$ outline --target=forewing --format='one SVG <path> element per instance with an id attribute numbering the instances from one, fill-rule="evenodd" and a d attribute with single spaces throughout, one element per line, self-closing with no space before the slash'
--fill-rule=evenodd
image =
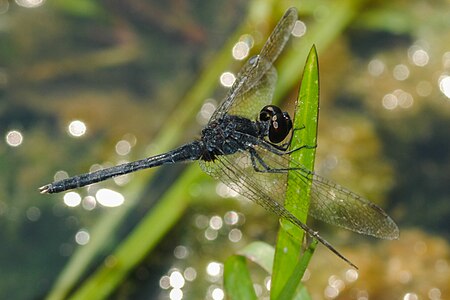
<path id="1" fill-rule="evenodd" d="M 374 236 L 378 238 L 389 239 L 394 239 L 398 238 L 399 232 L 398 228 L 394 221 L 379 207 L 373 203 L 343 187 L 306 169 L 306 168 L 297 162 L 292 160 L 289 155 L 283 155 L 283 159 L 290 162 L 282 163 L 282 165 L 289 165 L 291 175 L 289 184 L 292 184 L 298 188 L 290 190 L 294 193 L 301 193 L 305 191 L 308 184 L 311 184 L 310 197 L 310 205 L 308 214 L 314 218 L 321 220 L 330 224 L 345 228 L 359 233 Z"/>
<path id="2" fill-rule="evenodd" d="M 307 185 L 311 184 L 309 215 L 322 221 L 360 233 L 386 239 L 398 239 L 399 231 L 397 225 L 382 209 L 369 201 L 341 186 L 306 169 L 298 163 L 291 160 L 288 154 L 278 155 L 258 145 L 254 147 L 256 152 L 264 161 L 267 166 L 273 170 L 285 170 L 289 165 L 294 168 L 289 170 L 291 176 L 289 184 L 294 184 L 298 189 L 292 189 L 292 193 L 299 194 L 305 192 Z M 201 162 L 203 170 L 212 176 L 222 181 L 232 189 L 281 217 L 285 217 L 283 202 L 286 196 L 287 172 L 274 173 L 270 172 L 256 172 L 251 160 L 250 153 L 246 151 L 241 151 L 232 155 L 221 155 L 213 162 Z M 262 141 L 267 146 L 271 146 Z"/>
<path id="3" fill-rule="evenodd" d="M 217 120 L 227 113 L 232 114 L 237 114 L 241 116 L 252 118 L 256 115 L 263 106 L 270 103 L 273 95 L 273 90 L 276 80 L 276 73 L 272 65 L 283 49 L 289 38 L 297 18 L 297 12 L 295 8 L 289 8 L 286 12 L 275 28 L 263 47 L 260 54 L 249 59 L 239 72 L 235 81 L 224 99 L 211 118 L 210 122 Z M 261 95 L 261 99 L 256 97 Z M 255 100 L 255 104 L 250 102 Z M 249 108 L 245 106 L 251 104 Z"/>
<path id="4" fill-rule="evenodd" d="M 283 199 L 285 193 L 287 173 L 278 173 L 256 172 L 253 166 L 249 152 L 242 150 L 234 154 L 230 155 L 221 155 L 217 156 L 214 162 L 210 162 L 200 161 L 200 165 L 205 172 L 224 183 L 233 190 L 262 206 L 267 210 L 276 214 L 280 217 L 286 217 L 282 203 L 278 200 Z M 280 167 L 276 155 L 271 152 L 266 155 L 274 155 L 271 160 L 271 167 Z M 257 152 L 267 152 L 263 149 L 256 147 Z"/>
<path id="5" fill-rule="evenodd" d="M 277 79 L 277 74 L 275 69 L 272 65 L 267 72 L 263 75 L 259 81 L 255 82 L 253 86 L 249 89 L 244 92 L 239 93 L 236 97 L 232 104 L 228 109 L 227 113 L 231 115 L 235 115 L 247 118 L 251 120 L 255 120 L 259 113 L 262 108 L 272 102 L 273 95 Z"/>
<path id="6" fill-rule="evenodd" d="M 374 236 L 379 238 L 388 239 L 397 239 L 399 235 L 399 229 L 393 220 L 379 207 L 373 203 L 341 186 L 329 180 L 314 174 L 311 189 L 311 198 L 309 214 L 316 219 L 360 233 Z"/>

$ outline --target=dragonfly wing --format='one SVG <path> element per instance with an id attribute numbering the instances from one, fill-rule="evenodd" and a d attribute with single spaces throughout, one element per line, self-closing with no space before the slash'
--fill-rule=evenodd
<path id="1" fill-rule="evenodd" d="M 299 192 L 306 190 L 308 184 L 311 184 L 310 195 L 310 205 L 308 214 L 318 220 L 363 234 L 374 236 L 378 238 L 389 239 L 396 239 L 399 235 L 399 229 L 393 220 L 379 207 L 368 200 L 330 180 L 322 177 L 305 168 L 304 166 L 291 159 L 289 155 L 283 155 L 284 159 L 289 160 L 289 162 L 285 164 L 290 166 L 290 183 L 297 187 L 296 191 Z"/>
<path id="2" fill-rule="evenodd" d="M 240 194 L 255 202 L 267 210 L 288 221 L 302 229 L 310 236 L 315 238 L 330 250 L 353 267 L 357 268 L 351 261 L 346 258 L 329 243 L 316 232 L 302 222 L 285 208 L 282 202 L 285 198 L 288 172 L 286 171 L 287 155 L 281 155 L 267 150 L 272 146 L 263 141 L 254 146 L 252 154 L 243 147 L 236 153 L 229 155 L 218 155 L 213 162 L 200 161 L 201 166 L 204 171 L 213 177 L 223 182 L 229 187 Z M 283 171 L 274 173 L 261 171 L 263 166 L 270 169 Z M 251 158 L 256 156 L 265 160 L 261 161 Z M 309 180 L 304 177 L 306 183 Z M 256 166 L 259 171 L 254 170 Z"/>
<path id="3" fill-rule="evenodd" d="M 393 220 L 379 207 L 368 200 L 333 182 L 318 175 L 314 174 L 311 189 L 311 198 L 309 214 L 316 219 L 360 233 L 374 236 L 378 238 L 389 239 L 397 239 L 399 236 L 399 229 Z"/>
<path id="4" fill-rule="evenodd" d="M 272 98 L 273 90 L 276 80 L 276 73 L 273 68 L 272 65 L 283 49 L 289 38 L 297 18 L 297 10 L 294 8 L 289 8 L 273 31 L 263 47 L 260 54 L 249 59 L 239 72 L 235 81 L 221 104 L 216 110 L 211 118 L 210 122 L 214 121 L 222 117 L 224 114 L 233 112 L 246 117 L 254 117 L 264 105 L 269 104 Z M 254 96 L 263 94 L 264 89 L 259 88 L 262 86 L 268 88 L 262 96 L 263 100 L 259 100 Z M 248 107 L 247 106 L 251 100 L 257 100 Z M 264 81 L 264 83 L 259 84 L 260 81 Z M 261 91 L 256 93 L 260 89 Z"/>
<path id="5" fill-rule="evenodd" d="M 273 95 L 277 79 L 277 73 L 274 67 L 270 66 L 269 70 L 250 88 L 236 95 L 235 101 L 233 101 L 228 109 L 227 113 L 231 115 L 235 115 L 247 118 L 254 121 L 257 117 L 261 109 L 272 102 Z"/>
<path id="6" fill-rule="evenodd" d="M 280 201 L 284 198 L 286 187 L 286 179 L 287 173 L 278 173 L 256 172 L 252 162 L 251 156 L 249 151 L 241 150 L 236 153 L 229 155 L 218 155 L 213 162 L 199 161 L 202 169 L 208 174 L 224 183 L 233 190 L 245 197 L 255 202 L 263 207 L 267 210 L 276 214 L 280 217 L 286 217 L 285 209 Z M 280 168 L 283 161 L 277 158 L 277 154 L 269 153 L 266 155 L 274 155 L 270 161 L 272 167 Z M 266 150 L 258 147 L 254 149 L 259 152 L 266 152 Z"/>
<path id="7" fill-rule="evenodd" d="M 263 141 L 258 141 L 259 145 L 254 146 L 257 155 L 262 158 L 267 167 L 273 170 L 287 170 L 287 166 L 291 166 L 289 184 L 294 184 L 298 189 L 289 189 L 290 193 L 300 194 L 305 192 L 311 183 L 309 215 L 322 221 L 360 233 L 386 239 L 396 239 L 399 235 L 399 229 L 395 223 L 380 207 L 343 187 L 310 171 L 297 162 L 292 160 L 288 154 L 280 155 L 267 150 L 271 145 Z M 213 162 L 202 162 L 202 168 L 209 174 L 225 183 L 232 189 L 281 217 L 285 217 L 284 199 L 286 198 L 287 172 L 256 172 L 248 151 L 241 151 L 232 155 L 221 155 Z M 288 195 L 295 198 L 296 195 Z"/>

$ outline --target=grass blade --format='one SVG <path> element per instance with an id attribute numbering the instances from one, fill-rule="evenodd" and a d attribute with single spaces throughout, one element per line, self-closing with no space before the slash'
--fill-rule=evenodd
<path id="1" fill-rule="evenodd" d="M 294 118 L 294 129 L 305 128 L 300 130 L 295 130 L 291 146 L 291 150 L 305 145 L 314 146 L 317 142 L 318 111 L 319 103 L 319 79 L 317 53 L 315 47 L 313 46 L 308 56 L 305 66 L 298 101 Z M 288 279 L 293 272 L 299 258 L 299 254 L 301 250 L 301 242 L 304 236 L 304 231 L 289 225 L 287 221 L 281 220 L 283 227 L 290 227 L 289 233 L 280 227 L 274 262 L 274 267 L 272 280 L 271 299 L 278 299 L 280 294 Z M 285 207 L 301 221 L 306 222 L 309 205 L 309 189 L 302 194 L 295 197 L 285 199 Z M 291 157 L 310 170 L 314 170 L 315 148 L 310 149 L 304 149 L 292 153 Z M 289 176 L 287 190 L 296 188 L 293 183 L 290 184 Z M 287 195 L 294 195 L 294 193 L 287 192 Z M 300 282 L 301 276 L 296 281 Z"/>
<path id="2" fill-rule="evenodd" d="M 234 255 L 229 257 L 225 263 L 224 268 L 224 285 L 227 296 L 227 299 L 247 299 L 251 300 L 253 299 L 257 299 L 251 278 L 247 267 L 246 260 L 245 256 Z"/>
<path id="3" fill-rule="evenodd" d="M 237 252 L 238 254 L 246 257 L 253 262 L 259 265 L 270 274 L 272 272 L 273 264 L 274 252 L 275 252 L 274 248 L 270 245 L 266 243 L 260 241 L 256 241 L 249 244 L 242 249 Z"/>
<path id="4" fill-rule="evenodd" d="M 111 294 L 123 281 L 129 273 L 134 268 L 145 258 L 149 251 L 155 247 L 159 241 L 181 216 L 189 202 L 190 196 L 186 195 L 186 191 L 185 187 L 191 184 L 201 173 L 198 166 L 193 165 L 188 168 L 161 200 L 145 217 L 114 253 L 106 259 L 104 264 L 96 270 L 69 299 L 107 299 Z"/>
<path id="5" fill-rule="evenodd" d="M 295 267 L 290 277 L 285 286 L 281 292 L 278 298 L 279 300 L 286 299 L 308 299 L 310 298 L 308 293 L 303 285 L 299 283 L 305 272 L 311 258 L 315 250 L 318 243 L 317 239 L 313 239 L 313 240 Z"/>

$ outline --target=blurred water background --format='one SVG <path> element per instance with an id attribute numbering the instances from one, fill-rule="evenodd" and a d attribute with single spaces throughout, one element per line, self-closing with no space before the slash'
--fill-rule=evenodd
<path id="1" fill-rule="evenodd" d="M 116 299 L 224 299 L 222 281 L 223 261 L 237 250 L 256 239 L 274 244 L 278 221 L 274 216 L 232 193 L 227 188 L 202 174 L 197 166 L 175 166 L 142 172 L 61 195 L 40 195 L 36 188 L 57 178 L 137 159 L 164 151 L 194 138 L 226 91 L 227 82 L 248 55 L 258 50 L 285 9 L 295 4 L 301 14 L 296 34 L 279 63 L 280 86 L 276 96 L 287 109 L 292 108 L 303 68 L 289 69 L 293 56 L 303 62 L 313 42 L 319 50 L 321 93 L 317 172 L 347 186 L 382 206 L 400 224 L 401 238 L 397 241 L 380 241 L 317 223 L 313 225 L 343 253 L 360 267 L 357 273 L 320 246 L 303 281 L 315 299 L 450 299 L 450 134 L 450 5 L 446 0 L 382 1 L 241 1 L 131 0 L 127 1 L 47 0 L 0 0 L 0 241 L 0 299 L 62 299 L 86 285 L 99 267 L 106 271 L 117 266 L 114 253 L 118 248 L 137 262 L 105 293 L 102 285 L 95 286 L 99 295 Z M 143 219 L 155 210 L 157 215 L 147 230 L 151 245 L 139 240 L 129 250 L 122 243 Z M 255 267 L 254 274 L 255 288 L 261 297 L 268 297 L 268 274 Z M 144 243 L 146 256 L 138 257 L 133 251 Z"/>

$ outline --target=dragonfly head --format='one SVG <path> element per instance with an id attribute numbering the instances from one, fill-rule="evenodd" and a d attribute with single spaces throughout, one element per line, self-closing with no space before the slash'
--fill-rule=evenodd
<path id="1" fill-rule="evenodd" d="M 291 118 L 287 112 L 282 112 L 280 108 L 276 106 L 272 105 L 267 105 L 261 109 L 259 116 L 259 121 L 264 122 L 268 122 L 269 127 L 268 130 L 268 137 L 269 141 L 276 144 L 281 142 L 287 137 L 293 126 Z"/>

